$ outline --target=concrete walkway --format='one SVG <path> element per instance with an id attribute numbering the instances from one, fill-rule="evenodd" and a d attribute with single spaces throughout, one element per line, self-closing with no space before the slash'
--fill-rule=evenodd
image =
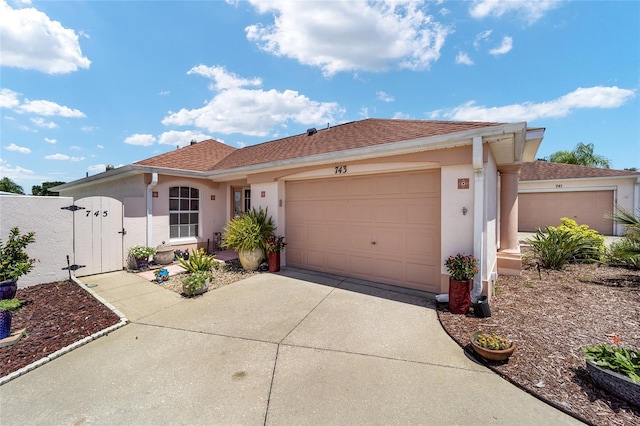
<path id="1" fill-rule="evenodd" d="M 422 294 L 336 277 L 290 269 L 279 274 L 261 274 L 207 293 L 198 298 L 186 299 L 132 274 L 120 272 L 82 278 L 82 282 L 98 285 L 92 289 L 126 315 L 131 323 L 0 387 L 0 425 L 64 424 L 147 425 L 167 424 L 318 425 L 405 424 L 560 425 L 581 423 L 530 396 L 464 356 L 463 351 L 442 330 L 430 299 Z"/>

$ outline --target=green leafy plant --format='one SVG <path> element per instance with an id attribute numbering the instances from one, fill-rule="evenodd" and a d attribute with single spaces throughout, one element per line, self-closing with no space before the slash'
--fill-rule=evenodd
<path id="1" fill-rule="evenodd" d="M 563 268 L 565 264 L 574 261 L 579 261 L 579 258 L 586 256 L 589 251 L 595 250 L 591 242 L 578 233 L 573 233 L 554 227 L 547 227 L 545 232 L 538 229 L 532 238 L 526 240 L 530 246 L 535 260 L 545 269 L 554 269 L 558 270 Z"/>
<path id="2" fill-rule="evenodd" d="M 156 249 L 155 248 L 143 245 L 134 245 L 128 249 L 128 254 L 132 256 L 137 259 L 144 259 L 156 253 Z"/>
<path id="3" fill-rule="evenodd" d="M 262 209 L 256 210 L 255 208 L 250 211 L 239 216 L 233 219 L 228 223 L 223 232 L 224 241 L 223 246 L 238 251 L 252 251 L 264 248 L 269 236 L 274 233 L 276 227 L 271 216 L 268 216 L 267 209 Z"/>
<path id="4" fill-rule="evenodd" d="M 30 256 L 24 251 L 28 244 L 35 242 L 35 232 L 31 232 L 21 235 L 18 227 L 14 227 L 10 229 L 9 238 L 3 246 L 0 240 L 0 281 L 4 281 L 13 279 L 17 279 L 21 276 L 27 274 L 33 267 L 36 259 L 28 257 Z"/>
<path id="5" fill-rule="evenodd" d="M 473 279 L 478 272 L 477 259 L 472 255 L 466 255 L 459 253 L 446 259 L 445 265 L 452 279 L 458 281 L 465 281 L 471 279 Z"/>
<path id="6" fill-rule="evenodd" d="M 477 335 L 474 341 L 476 344 L 484 348 L 494 350 L 502 350 L 510 348 L 512 344 L 512 342 L 505 338 L 498 335 L 493 331 L 490 335 L 485 333 Z"/>
<path id="7" fill-rule="evenodd" d="M 585 355 L 586 359 L 592 361 L 598 366 L 628 377 L 635 383 L 640 383 L 640 350 L 634 350 L 619 346 L 620 339 L 613 337 L 613 340 L 616 346 L 612 346 L 608 344 L 595 345 L 581 348 Z"/>
<path id="8" fill-rule="evenodd" d="M 210 272 L 214 268 L 218 269 L 218 263 L 214 261 L 216 255 L 208 255 L 205 250 L 201 248 L 202 249 L 196 250 L 194 249 L 188 259 L 187 261 L 182 258 L 178 258 L 179 263 L 188 271 L 192 273 L 199 272 L 197 271 Z"/>
<path id="9" fill-rule="evenodd" d="M 268 237 L 266 244 L 266 251 L 269 253 L 275 252 L 279 252 L 284 249 L 287 244 L 284 240 L 285 236 L 277 236 L 273 234 Z"/>
<path id="10" fill-rule="evenodd" d="M 612 243 L 606 253 L 608 263 L 615 266 L 622 266 L 634 269 L 640 269 L 640 220 L 631 212 L 617 205 L 615 212 L 607 216 L 611 220 L 623 225 L 625 232 L 622 240 Z M 640 208 L 638 212 L 640 215 Z"/>
<path id="11" fill-rule="evenodd" d="M 14 298 L 10 299 L 4 299 L 0 300 L 0 311 L 15 311 L 21 308 L 25 301 L 20 299 Z"/>
<path id="12" fill-rule="evenodd" d="M 207 285 L 207 281 L 211 280 L 212 276 L 210 272 L 206 271 L 197 271 L 192 274 L 184 278 L 182 282 L 183 286 L 183 292 L 189 296 L 193 296 L 201 290 Z"/>
<path id="13" fill-rule="evenodd" d="M 601 260 L 605 250 L 605 238 L 595 230 L 584 224 L 578 225 L 576 221 L 570 218 L 562 217 L 561 220 L 561 225 L 557 227 L 557 229 L 570 235 L 577 235 L 586 244 L 586 248 L 578 251 L 573 255 L 576 262 L 589 262 Z"/>

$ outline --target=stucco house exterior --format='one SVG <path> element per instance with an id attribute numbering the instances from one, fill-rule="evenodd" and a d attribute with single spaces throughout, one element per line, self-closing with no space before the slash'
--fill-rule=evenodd
<path id="1" fill-rule="evenodd" d="M 525 122 L 509 124 L 499 123 L 378 119 L 366 119 L 321 129 L 310 129 L 305 133 L 238 149 L 213 140 L 208 140 L 56 187 L 62 196 L 73 196 L 78 205 L 84 197 L 91 197 L 96 220 L 112 217 L 103 206 L 105 198 L 122 202 L 122 231 L 112 238 L 120 238 L 123 263 L 129 246 L 136 244 L 156 245 L 166 242 L 177 248 L 204 246 L 220 232 L 232 217 L 252 207 L 266 207 L 278 226 L 277 233 L 285 236 L 288 245 L 282 256 L 282 265 L 326 272 L 436 293 L 447 292 L 449 278 L 443 263 L 446 258 L 459 252 L 474 253 L 480 260 L 480 273 L 474 283 L 474 294 L 489 293 L 498 273 L 519 274 L 521 265 L 518 237 L 518 174 L 523 163 L 533 161 L 544 134 L 543 128 L 528 128 Z"/>
<path id="2" fill-rule="evenodd" d="M 579 224 L 585 224 L 604 235 L 622 235 L 624 230 L 621 224 L 617 224 L 605 218 L 606 214 L 614 211 L 616 204 L 637 215 L 640 204 L 640 172 L 589 167 L 577 165 L 537 161 L 523 164 L 520 172 L 519 193 L 519 230 L 523 232 L 533 232 L 538 228 L 543 229 L 547 226 L 559 226 L 561 216 L 573 219 Z"/>

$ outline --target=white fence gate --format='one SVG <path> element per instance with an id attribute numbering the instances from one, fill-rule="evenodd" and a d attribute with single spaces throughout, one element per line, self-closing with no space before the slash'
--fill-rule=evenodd
<path id="1" fill-rule="evenodd" d="M 74 221 L 74 264 L 82 267 L 76 270 L 75 276 L 83 276 L 119 270 L 123 269 L 124 260 L 123 245 L 124 230 L 123 225 L 123 205 L 121 201 L 107 197 L 94 196 L 80 199 L 75 202 Z"/>

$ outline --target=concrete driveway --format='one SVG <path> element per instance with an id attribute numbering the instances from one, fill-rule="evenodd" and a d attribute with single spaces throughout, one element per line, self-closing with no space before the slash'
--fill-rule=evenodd
<path id="1" fill-rule="evenodd" d="M 0 425 L 63 424 L 147 425 L 166 424 L 240 424 L 244 425 L 333 424 L 357 425 L 362 424 L 532 424 L 581 424 L 574 419 L 535 399 L 464 356 L 463 351 L 441 329 L 429 295 L 354 280 L 290 269 L 280 274 L 261 274 L 188 300 L 125 271 L 82 278 L 83 282 L 97 284 L 94 290 L 127 316 L 132 323 L 0 386 Z"/>

